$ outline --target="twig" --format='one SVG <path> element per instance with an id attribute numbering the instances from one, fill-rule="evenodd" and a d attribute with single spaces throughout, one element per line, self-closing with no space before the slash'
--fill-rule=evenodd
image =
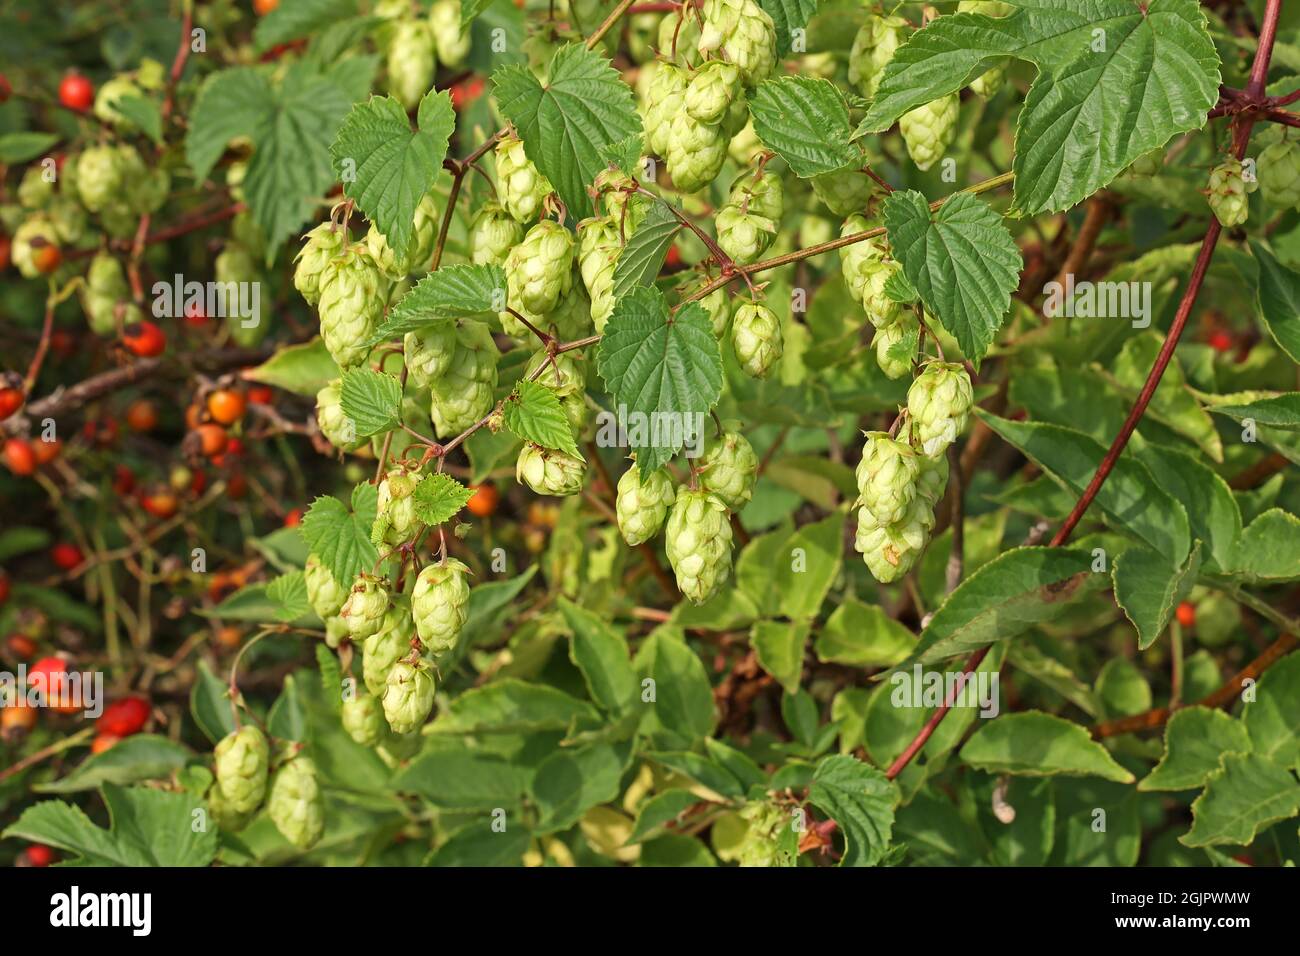
<path id="1" fill-rule="evenodd" d="M 951 593 L 960 582 L 963 576 L 964 562 L 964 516 L 963 499 L 964 493 L 961 458 L 955 443 L 948 447 L 950 508 L 952 532 L 951 551 L 946 570 L 946 590 Z"/>

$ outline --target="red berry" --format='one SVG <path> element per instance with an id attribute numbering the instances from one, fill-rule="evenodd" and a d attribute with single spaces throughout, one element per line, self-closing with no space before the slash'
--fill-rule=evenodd
<path id="1" fill-rule="evenodd" d="M 102 733 L 96 736 L 91 746 L 91 753 L 96 755 L 104 752 L 110 749 L 120 741 L 119 737 L 112 735 Z"/>
<path id="2" fill-rule="evenodd" d="M 0 74 L 0 104 L 7 102 L 12 92 L 12 88 L 7 78 L 4 74 Z"/>
<path id="3" fill-rule="evenodd" d="M 97 734 L 116 737 L 127 737 L 140 732 L 150 718 L 151 708 L 144 698 L 132 696 L 114 702 L 106 707 L 97 722 Z"/>
<path id="4" fill-rule="evenodd" d="M 57 357 L 68 358 L 75 354 L 77 347 L 76 338 L 66 330 L 59 329 L 52 332 L 50 340 L 50 349 Z"/>
<path id="5" fill-rule="evenodd" d="M 122 464 L 118 464 L 115 469 L 114 481 L 112 486 L 115 493 L 120 496 L 124 496 L 129 495 L 135 486 L 135 476 L 131 469 L 127 466 Z"/>
<path id="6" fill-rule="evenodd" d="M 1232 336 L 1221 329 L 1210 334 L 1208 340 L 1208 344 L 1217 351 L 1221 352 L 1227 352 L 1235 348 Z"/>
<path id="7" fill-rule="evenodd" d="M 302 508 L 295 508 L 286 514 L 283 523 L 284 527 L 296 527 L 300 525 L 304 512 Z"/>
<path id="8" fill-rule="evenodd" d="M 67 572 L 83 564 L 84 556 L 81 550 L 74 544 L 62 542 L 53 546 L 51 550 L 51 558 L 58 567 Z"/>
<path id="9" fill-rule="evenodd" d="M 201 453 L 206 456 L 212 458 L 219 456 L 228 449 L 231 439 L 226 431 L 222 426 L 210 422 L 199 426 L 194 432 L 197 437 L 196 442 Z"/>
<path id="10" fill-rule="evenodd" d="M 30 444 L 23 439 L 12 438 L 5 442 L 3 453 L 6 465 L 15 474 L 21 476 L 31 475 L 37 467 L 36 457 Z"/>
<path id="11" fill-rule="evenodd" d="M 1178 622 L 1182 627 L 1189 628 L 1194 625 L 1196 616 L 1194 607 L 1191 603 L 1184 601 L 1179 604 L 1176 610 L 1176 618 Z"/>
<path id="12" fill-rule="evenodd" d="M 44 465 L 58 457 L 62 447 L 62 441 L 56 438 L 49 440 L 40 440 L 33 443 L 33 453 L 39 466 Z"/>
<path id="13" fill-rule="evenodd" d="M 160 327 L 151 321 L 144 320 L 126 327 L 123 332 L 123 345 L 134 354 L 141 357 L 153 357 L 162 353 L 166 345 L 166 337 Z"/>
<path id="14" fill-rule="evenodd" d="M 273 403 L 274 399 L 274 391 L 270 386 L 260 385 L 249 387 L 248 394 L 248 401 L 253 404 L 264 405 L 269 405 Z"/>
<path id="15" fill-rule="evenodd" d="M 158 489 L 142 495 L 140 500 L 141 506 L 145 511 L 156 518 L 165 519 L 169 518 L 176 514 L 179 506 L 177 496 L 168 489 Z"/>
<path id="16" fill-rule="evenodd" d="M 34 867 L 47 867 L 58 861 L 58 857 L 54 850 L 47 846 L 39 844 L 33 844 L 24 851 L 24 856 L 28 865 Z"/>
<path id="17" fill-rule="evenodd" d="M 11 241 L 8 235 L 0 232 L 0 272 L 7 270 L 11 261 Z"/>
<path id="18" fill-rule="evenodd" d="M 127 408 L 125 418 L 129 427 L 136 432 L 150 432 L 158 425 L 158 416 L 157 411 L 153 403 L 145 399 L 141 399 L 134 402 Z"/>
<path id="19" fill-rule="evenodd" d="M 6 641 L 6 646 L 9 653 L 20 660 L 26 660 L 32 657 L 36 650 L 36 642 L 30 637 L 21 633 L 10 634 Z"/>
<path id="20" fill-rule="evenodd" d="M 90 80 L 84 76 L 76 73 L 69 73 L 62 80 L 59 90 L 59 96 L 61 104 L 71 110 L 83 112 L 87 110 L 92 106 L 94 97 L 94 87 Z"/>
<path id="21" fill-rule="evenodd" d="M 457 111 L 463 110 L 481 96 L 484 89 L 484 80 L 480 77 L 472 77 L 451 86 L 450 95 L 453 107 Z"/>
<path id="22" fill-rule="evenodd" d="M 9 597 L 10 589 L 10 580 L 8 574 L 0 569 L 0 605 L 2 607 Z"/>
<path id="23" fill-rule="evenodd" d="M 680 252 L 675 244 L 669 248 L 665 261 L 665 266 L 671 268 L 679 266 L 682 261 Z"/>
<path id="24" fill-rule="evenodd" d="M 187 305 L 184 311 L 184 319 L 186 323 L 192 327 L 200 328 L 207 324 L 208 319 L 202 307 L 199 303 L 195 302 Z"/>
<path id="25" fill-rule="evenodd" d="M 55 681 L 56 676 L 68 673 L 68 663 L 60 657 L 51 656 L 40 659 L 28 669 L 28 685 L 46 697 L 46 705 L 59 713 L 74 713 L 82 708 L 70 698 L 70 687 L 65 683 Z"/>
<path id="26" fill-rule="evenodd" d="M 33 242 L 32 261 L 40 273 L 45 274 L 52 273 L 62 263 L 62 255 L 61 250 L 58 246 L 48 242 L 37 247 Z"/>
<path id="27" fill-rule="evenodd" d="M 24 403 L 24 394 L 20 389 L 11 387 L 0 388 L 0 421 L 7 419 L 17 411 Z"/>

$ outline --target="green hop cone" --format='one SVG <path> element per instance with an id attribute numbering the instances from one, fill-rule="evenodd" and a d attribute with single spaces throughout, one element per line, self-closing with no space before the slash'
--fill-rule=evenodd
<path id="1" fill-rule="evenodd" d="M 618 223 L 611 217 L 594 217 L 581 221 L 577 226 L 579 271 L 591 299 L 591 317 L 598 332 L 602 332 L 614 307 L 613 281 L 616 262 L 623 248 Z"/>
<path id="2" fill-rule="evenodd" d="M 917 500 L 923 500 L 931 513 L 943 496 L 945 491 L 949 475 L 949 465 L 946 455 L 935 458 L 922 455 L 920 459 L 920 467 L 916 482 Z"/>
<path id="3" fill-rule="evenodd" d="M 353 641 L 360 641 L 379 631 L 385 620 L 385 615 L 389 608 L 389 591 L 383 579 L 363 572 L 353 585 L 340 611 L 340 615 L 346 622 Z"/>
<path id="4" fill-rule="evenodd" d="M 876 185 L 867 175 L 856 170 L 837 171 L 812 177 L 809 181 L 816 196 L 831 213 L 837 216 L 844 216 L 868 210 L 876 196 Z"/>
<path id="5" fill-rule="evenodd" d="M 309 603 L 318 616 L 324 621 L 337 617 L 347 596 L 328 568 L 314 552 L 308 556 L 305 566 L 304 575 Z"/>
<path id="6" fill-rule="evenodd" d="M 887 377 L 896 380 L 908 374 L 912 368 L 912 355 L 916 341 L 913 336 L 918 326 L 917 320 L 909 313 L 905 313 L 903 320 L 876 330 L 872 342 L 875 349 L 878 365 Z M 906 344 L 911 344 L 913 349 L 906 349 Z"/>
<path id="7" fill-rule="evenodd" d="M 395 734 L 411 734 L 424 724 L 432 710 L 436 689 L 432 668 L 427 662 L 421 660 L 413 663 L 401 660 L 389 671 L 383 698 L 383 711 L 389 726 Z"/>
<path id="8" fill-rule="evenodd" d="M 1256 162 L 1259 184 L 1268 203 L 1281 208 L 1292 208 L 1300 206 L 1300 145 L 1286 140 L 1267 146 L 1259 155 Z"/>
<path id="9" fill-rule="evenodd" d="M 441 223 L 441 216 L 437 204 L 438 197 L 432 191 L 424 195 L 417 205 L 413 218 L 413 232 L 409 241 L 408 252 L 407 272 L 415 274 L 427 272 L 435 250 Z"/>
<path id="10" fill-rule="evenodd" d="M 777 222 L 755 213 L 745 213 L 739 205 L 728 203 L 723 206 L 715 220 L 718 245 L 731 259 L 740 264 L 749 264 L 758 260 L 771 244 L 777 233 Z"/>
<path id="11" fill-rule="evenodd" d="M 214 262 L 215 280 L 230 289 L 232 283 L 252 285 L 260 281 L 260 274 L 256 262 L 246 246 L 234 240 L 228 242 Z M 245 316 L 232 309 L 226 314 L 225 321 L 234 344 L 246 348 L 251 348 L 259 344 L 269 330 L 268 324 L 262 321 L 260 314 Z"/>
<path id="12" fill-rule="evenodd" d="M 880 525 L 888 525 L 903 519 L 917 493 L 916 484 L 921 465 L 918 454 L 907 443 L 890 438 L 886 432 L 868 432 L 865 436 L 863 453 L 855 473 L 861 503 Z"/>
<path id="13" fill-rule="evenodd" d="M 693 67 L 699 62 L 697 47 L 701 33 L 701 26 L 698 18 L 682 9 L 664 15 L 659 23 L 657 47 L 660 55 L 670 60 L 677 65 Z"/>
<path id="14" fill-rule="evenodd" d="M 398 100 L 407 111 L 415 109 L 424 95 L 432 88 L 436 63 L 434 39 L 426 22 L 415 20 L 405 20 L 397 23 L 388 49 L 387 64 L 389 92 Z"/>
<path id="15" fill-rule="evenodd" d="M 269 746 L 261 730 L 253 725 L 246 725 L 222 738 L 215 748 L 214 761 L 216 783 L 230 811 L 237 814 L 251 813 L 260 806 L 266 791 L 269 760 Z"/>
<path id="16" fill-rule="evenodd" d="M 470 226 L 469 243 L 471 261 L 477 264 L 487 264 L 504 265 L 511 249 L 523 240 L 523 227 L 497 202 L 487 202 L 477 212 Z"/>
<path id="17" fill-rule="evenodd" d="M 140 214 L 154 213 L 165 203 L 170 193 L 171 181 L 170 174 L 164 169 L 156 168 L 145 171 L 129 183 L 129 197 L 131 209 Z"/>
<path id="18" fill-rule="evenodd" d="M 746 166 L 750 164 L 764 151 L 764 147 L 757 135 L 751 119 L 746 118 L 746 122 L 732 138 L 728 146 L 728 155 L 737 165 Z"/>
<path id="19" fill-rule="evenodd" d="M 14 233 L 12 238 L 11 253 L 12 261 L 24 278 L 35 279 L 43 274 L 35 262 L 36 250 L 46 245 L 59 246 L 58 236 L 52 222 L 40 212 L 26 219 Z"/>
<path id="20" fill-rule="evenodd" d="M 582 393 L 586 387 L 587 373 L 585 362 L 572 352 L 560 353 L 551 358 L 545 350 L 538 350 L 529 361 L 522 376 L 526 379 L 531 379 L 540 367 L 542 370 L 535 380 L 539 383 L 554 391 L 559 399 Z"/>
<path id="21" fill-rule="evenodd" d="M 1230 158 L 1214 168 L 1210 175 L 1208 191 L 1209 204 L 1216 217 L 1224 228 L 1232 228 L 1241 225 L 1247 220 L 1249 211 L 1247 196 L 1247 184 L 1244 179 L 1242 164 L 1234 158 Z"/>
<path id="22" fill-rule="evenodd" d="M 457 342 L 455 322 L 449 320 L 433 322 L 417 330 L 406 333 L 403 339 L 403 359 L 412 381 L 419 386 L 427 386 L 447 372 L 454 356 Z"/>
<path id="23" fill-rule="evenodd" d="M 699 122 L 685 114 L 678 116 L 667 138 L 664 158 L 674 185 L 679 192 L 694 193 L 708 186 L 718 175 L 727 158 L 728 139 L 720 127 Z"/>
<path id="24" fill-rule="evenodd" d="M 449 652 L 455 648 L 467 617 L 470 590 L 467 578 L 470 571 L 465 564 L 454 558 L 446 558 L 442 561 L 425 567 L 417 578 L 411 601 L 416 632 L 422 644 L 435 658 Z"/>
<path id="25" fill-rule="evenodd" d="M 933 362 L 928 364 L 909 388 L 907 400 L 908 412 L 913 424 L 914 434 L 924 454 L 931 457 L 941 456 L 947 447 L 964 431 L 973 401 L 972 385 L 963 365 L 952 363 Z"/>
<path id="26" fill-rule="evenodd" d="M 646 134 L 646 147 L 651 153 L 662 157 L 667 156 L 676 118 L 685 113 L 685 98 L 689 83 L 686 73 L 675 65 L 658 60 L 644 68 L 650 71 L 644 98 L 643 123 Z"/>
<path id="27" fill-rule="evenodd" d="M 999 91 L 1005 80 L 1007 69 L 1005 63 L 991 68 L 970 83 L 970 89 L 977 95 L 985 99 L 990 99 Z M 1013 7 L 998 0 L 962 0 L 958 5 L 958 12 L 970 12 L 996 18 L 1004 17 L 1013 12 Z"/>
<path id="28" fill-rule="evenodd" d="M 493 406 L 498 371 L 497 364 L 500 353 L 487 327 L 481 322 L 465 321 L 458 324 L 456 345 L 448 370 L 432 383 L 430 415 L 438 438 L 451 438 L 466 430 L 488 414 Z"/>
<path id="29" fill-rule="evenodd" d="M 62 196 L 55 196 L 46 208 L 46 213 L 60 241 L 68 245 L 77 244 L 85 233 L 87 222 L 87 215 L 83 207 L 75 200 Z"/>
<path id="30" fill-rule="evenodd" d="M 784 188 L 780 177 L 769 172 L 755 169 L 741 174 L 732 183 L 729 194 L 729 202 L 742 206 L 749 212 L 778 222 L 784 214 Z"/>
<path id="31" fill-rule="evenodd" d="M 618 528 L 628 546 L 635 547 L 651 539 L 662 527 L 668 512 L 676 497 L 675 491 L 667 474 L 661 469 L 653 471 L 643 479 L 640 474 L 640 468 L 635 463 L 623 473 L 618 482 L 615 506 Z"/>
<path id="32" fill-rule="evenodd" d="M 346 231 L 330 222 L 318 224 L 306 234 L 304 243 L 295 256 L 294 286 L 310 306 L 316 306 L 319 300 L 321 279 L 327 264 L 344 249 L 347 241 Z"/>
<path id="33" fill-rule="evenodd" d="M 842 273 L 851 296 L 855 301 L 862 302 L 867 279 L 877 264 L 886 257 L 880 239 L 873 238 L 859 241 L 844 247 L 840 251 Z M 841 238 L 862 233 L 879 226 L 856 212 L 845 219 L 839 234 Z"/>
<path id="34" fill-rule="evenodd" d="M 732 566 L 731 544 L 733 534 L 725 504 L 716 497 L 703 490 L 693 491 L 683 487 L 679 490 L 676 500 L 669 513 L 666 529 L 666 552 L 675 574 L 678 588 L 691 603 L 700 604 L 712 597 L 730 577 Z"/>
<path id="35" fill-rule="evenodd" d="M 93 113 L 97 118 L 114 127 L 119 133 L 128 134 L 136 130 L 136 124 L 117 108 L 119 101 L 130 97 L 143 98 L 144 94 L 133 80 L 125 76 L 117 76 L 106 81 L 97 91 L 93 107 Z"/>
<path id="36" fill-rule="evenodd" d="M 24 174 L 17 189 L 17 194 L 19 202 L 22 206 L 30 210 L 36 210 L 44 208 L 55 195 L 54 181 L 46 179 L 44 166 L 37 165 L 29 167 Z"/>
<path id="37" fill-rule="evenodd" d="M 859 509 L 855 548 L 862 555 L 872 575 L 881 583 L 891 583 L 906 574 L 913 566 L 928 542 L 929 531 L 924 520 L 928 515 L 932 526 L 932 512 L 927 503 L 917 498 L 909 508 L 904 520 L 891 524 L 879 524 L 866 506 Z"/>
<path id="38" fill-rule="evenodd" d="M 318 842 L 324 831 L 324 802 L 314 762 L 307 756 L 300 754 L 286 761 L 278 770 L 272 783 L 268 805 L 268 814 L 279 832 L 293 846 L 306 850 Z"/>
<path id="39" fill-rule="evenodd" d="M 336 649 L 346 640 L 351 639 L 346 623 L 342 618 L 336 616 L 325 621 L 326 629 L 325 635 L 326 645 L 332 649 Z"/>
<path id="40" fill-rule="evenodd" d="M 720 287 L 697 301 L 706 311 L 709 315 L 715 337 L 721 339 L 726 332 L 728 323 L 731 317 L 731 299 L 726 287 Z"/>
<path id="41" fill-rule="evenodd" d="M 1164 167 L 1165 147 L 1158 147 L 1138 157 L 1126 170 L 1127 174 L 1135 177 L 1148 178 L 1158 175 Z"/>
<path id="42" fill-rule="evenodd" d="M 757 475 L 758 459 L 751 445 L 746 438 L 737 431 L 727 430 L 719 437 L 711 441 L 697 465 L 700 476 L 701 488 L 719 498 L 731 511 L 739 511 L 751 499 Z"/>
<path id="43" fill-rule="evenodd" d="M 904 313 L 902 305 L 888 296 L 885 290 L 890 278 L 901 268 L 896 261 L 885 259 L 880 259 L 870 264 L 864 274 L 861 292 L 863 305 L 868 319 L 875 328 L 880 329 L 892 327 L 900 321 Z"/>
<path id="44" fill-rule="evenodd" d="M 547 449 L 527 441 L 521 450 L 517 461 L 516 476 L 519 482 L 525 484 L 539 495 L 566 496 L 577 494 L 581 491 L 585 476 L 586 464 L 583 460 L 556 449 Z"/>
<path id="45" fill-rule="evenodd" d="M 395 546 L 411 539 L 420 524 L 415 512 L 414 492 L 420 479 L 405 468 L 400 467 L 389 471 L 378 487 L 375 533 L 379 534 L 382 528 L 382 542 Z"/>
<path id="46" fill-rule="evenodd" d="M 342 726 L 351 739 L 361 746 L 373 748 L 379 744 L 384 738 L 387 727 L 380 699 L 372 694 L 364 693 L 356 693 L 342 702 L 341 713 Z"/>
<path id="47" fill-rule="evenodd" d="M 702 24 L 700 38 L 696 46 L 702 54 L 712 53 L 738 67 L 742 81 L 746 86 L 753 87 L 772 73 L 777 57 L 775 25 L 770 15 L 754 0 L 705 0 L 702 10 Z"/>
<path id="48" fill-rule="evenodd" d="M 447 67 L 452 68 L 461 66 L 469 52 L 471 44 L 471 34 L 461 29 L 461 6 L 458 0 L 436 0 L 430 9 L 429 26 L 435 41 L 437 60 Z"/>
<path id="49" fill-rule="evenodd" d="M 395 281 L 405 278 L 410 270 L 408 258 L 399 258 L 387 241 L 386 237 L 372 224 L 363 240 L 367 252 L 384 277 Z"/>
<path id="50" fill-rule="evenodd" d="M 909 111 L 900 118 L 899 127 L 912 160 L 920 171 L 927 171 L 940 159 L 955 137 L 959 112 L 959 98 L 955 93 L 940 98 Z"/>
<path id="51" fill-rule="evenodd" d="M 796 865 L 795 853 L 791 852 L 796 841 L 789 841 L 789 846 L 784 851 L 781 845 L 783 833 L 794 825 L 792 815 L 777 804 L 765 800 L 749 802 L 739 812 L 739 816 L 749 824 L 738 852 L 737 862 L 740 867 L 790 867 Z"/>
<path id="52" fill-rule="evenodd" d="M 503 206 L 517 222 L 526 223 L 536 218 L 541 209 L 543 200 L 553 191 L 551 184 L 526 157 L 522 141 L 512 135 L 501 138 L 495 149 L 496 168 L 499 196 Z"/>
<path id="53" fill-rule="evenodd" d="M 620 169 L 613 167 L 608 167 L 598 172 L 592 184 L 597 196 L 601 197 L 606 215 L 616 228 L 621 226 L 625 235 L 630 235 L 637 228 L 644 217 L 643 206 L 632 202 L 633 192 L 638 185 L 634 179 Z"/>
<path id="54" fill-rule="evenodd" d="M 224 795 L 219 785 L 215 783 L 207 791 L 206 798 L 211 816 L 220 829 L 230 832 L 237 832 L 243 830 L 255 815 L 251 812 L 240 813 L 234 810 Z"/>
<path id="55" fill-rule="evenodd" d="M 741 92 L 740 70 L 735 64 L 717 60 L 707 62 L 690 78 L 685 95 L 685 109 L 690 116 L 699 122 L 714 125 L 719 124 L 734 100 Z"/>
<path id="56" fill-rule="evenodd" d="M 895 53 L 906 37 L 907 21 L 897 16 L 884 17 L 869 13 L 866 19 L 855 36 L 849 55 L 848 76 L 850 83 L 855 84 L 864 97 L 873 98 L 885 71 Z"/>
<path id="57" fill-rule="evenodd" d="M 371 349 L 364 344 L 373 333 L 383 313 L 385 302 L 381 291 L 383 280 L 378 267 L 362 245 L 358 244 L 344 249 L 342 253 L 329 261 L 321 274 L 318 309 L 323 340 L 331 356 L 342 369 L 362 364 Z"/>
<path id="58" fill-rule="evenodd" d="M 126 277 L 118 260 L 109 253 L 99 252 L 93 257 L 87 273 L 87 285 L 82 298 L 83 306 L 90 327 L 95 334 L 105 336 L 114 334 L 117 328 L 116 311 L 118 303 L 129 303 L 130 292 Z M 128 317 L 124 315 L 124 325 Z"/>
<path id="59" fill-rule="evenodd" d="M 783 340 L 780 321 L 774 313 L 764 305 L 750 301 L 741 301 L 734 310 L 731 330 L 732 344 L 737 358 L 745 372 L 755 378 L 763 378 L 781 357 L 783 350 Z"/>
<path id="60" fill-rule="evenodd" d="M 388 674 L 397 661 L 410 652 L 410 624 L 404 608 L 395 605 L 385 613 L 380 629 L 366 638 L 362 646 L 362 663 L 363 683 L 372 694 L 382 695 Z"/>
<path id="61" fill-rule="evenodd" d="M 343 451 L 353 451 L 361 447 L 366 443 L 366 439 L 357 437 L 354 421 L 344 413 L 341 402 L 341 379 L 335 379 L 319 390 L 316 397 L 316 421 L 322 435 L 335 447 Z"/>
<path id="62" fill-rule="evenodd" d="M 512 307 L 536 315 L 546 315 L 556 308 L 562 295 L 568 292 L 572 282 L 572 267 L 575 251 L 572 233 L 556 222 L 545 220 L 533 226 L 526 234 L 522 242 L 511 250 L 505 264 L 508 287 L 508 301 Z"/>
<path id="63" fill-rule="evenodd" d="M 593 329 L 591 300 L 582 282 L 574 281 L 567 292 L 562 296 L 555 310 L 544 318 L 545 329 L 557 336 L 560 341 L 570 341 L 589 335 Z"/>

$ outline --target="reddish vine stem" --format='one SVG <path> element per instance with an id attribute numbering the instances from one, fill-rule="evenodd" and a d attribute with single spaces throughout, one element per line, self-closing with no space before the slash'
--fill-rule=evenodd
<path id="1" fill-rule="evenodd" d="M 1067 540 L 1113 468 L 1142 416 L 1170 360 L 1204 280 L 1209 263 L 1222 230 L 1217 218 L 1213 218 L 1208 228 L 1188 285 L 1169 333 L 1144 386 L 1120 431 L 1083 494 L 1052 541 L 1052 546 L 1059 546 Z M 975 652 L 967 661 L 953 693 L 936 712 L 885 773 L 891 780 L 900 773 L 921 749 L 948 712 L 970 676 L 989 652 L 991 645 Z M 1247 98 L 1259 98 L 1264 90 L 1281 8 L 1281 0 L 1268 0 L 1258 48 L 1245 94 Z M 1250 112 L 1243 112 L 1235 118 L 1233 154 L 1239 159 L 1244 155 L 1251 130 L 1258 117 Z M 1284 634 L 1275 645 L 1289 639 L 1292 646 L 1296 639 Z"/>
<path id="2" fill-rule="evenodd" d="M 187 1 L 184 5 L 181 30 L 181 35 L 177 51 L 170 70 L 164 101 L 161 108 L 161 116 L 164 122 L 169 118 L 173 107 L 173 101 L 175 88 L 183 72 L 191 47 L 191 34 L 193 23 L 192 2 Z"/>
<path id="3" fill-rule="evenodd" d="M 143 244 L 148 245 L 169 240 L 226 220 L 232 218 L 245 210 L 244 203 L 236 203 L 211 213 L 202 215 L 181 222 L 144 237 Z M 65 258 L 72 260 L 91 257 L 100 250 L 93 248 L 74 250 Z M 133 244 L 128 244 L 125 248 L 130 249 Z M 123 248 L 119 243 L 118 248 Z"/>

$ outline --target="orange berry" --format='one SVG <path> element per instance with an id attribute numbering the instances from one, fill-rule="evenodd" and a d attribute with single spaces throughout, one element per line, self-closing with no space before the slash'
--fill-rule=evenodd
<path id="1" fill-rule="evenodd" d="M 208 412 L 213 420 L 224 425 L 230 425 L 240 420 L 245 413 L 246 405 L 246 399 L 241 393 L 230 389 L 218 389 L 209 395 L 207 401 Z"/>
<path id="2" fill-rule="evenodd" d="M 146 319 L 126 327 L 123 331 L 122 341 L 125 348 L 140 357 L 154 357 L 161 354 L 166 348 L 166 338 L 161 328 L 156 324 Z"/>
<path id="3" fill-rule="evenodd" d="M 96 736 L 92 744 L 91 749 L 92 754 L 100 754 L 110 749 L 120 741 L 119 737 L 107 734 L 101 734 Z"/>
<path id="4" fill-rule="evenodd" d="M 30 444 L 23 439 L 12 438 L 5 442 L 3 454 L 6 465 L 15 474 L 21 476 L 31 475 L 37 467 L 37 462 L 35 454 Z"/>
<path id="5" fill-rule="evenodd" d="M 32 249 L 32 262 L 40 273 L 49 274 L 55 271 L 62 262 L 62 254 L 60 248 L 56 245 L 48 243 Z"/>
<path id="6" fill-rule="evenodd" d="M 488 484 L 470 487 L 474 494 L 467 503 L 468 510 L 477 517 L 487 517 L 495 513 L 499 502 L 499 494 L 495 486 Z"/>
<path id="7" fill-rule="evenodd" d="M 229 441 L 229 437 L 225 429 L 219 425 L 209 423 L 200 425 L 195 431 L 198 436 L 198 443 L 203 455 L 210 457 L 214 457 L 223 453 L 226 449 Z"/>
<path id="8" fill-rule="evenodd" d="M 1184 601 L 1179 604 L 1176 610 L 1176 618 L 1178 622 L 1182 627 L 1189 628 L 1194 625 L 1196 616 L 1195 609 L 1191 603 Z"/>
<path id="9" fill-rule="evenodd" d="M 7 419 L 17 411 L 24 404 L 25 398 L 23 393 L 20 389 L 11 387 L 0 388 L 0 421 Z"/>
<path id="10" fill-rule="evenodd" d="M 126 410 L 126 422 L 131 429 L 137 432 L 150 432 L 158 425 L 158 413 L 152 402 L 144 399 L 140 399 L 132 403 Z"/>

